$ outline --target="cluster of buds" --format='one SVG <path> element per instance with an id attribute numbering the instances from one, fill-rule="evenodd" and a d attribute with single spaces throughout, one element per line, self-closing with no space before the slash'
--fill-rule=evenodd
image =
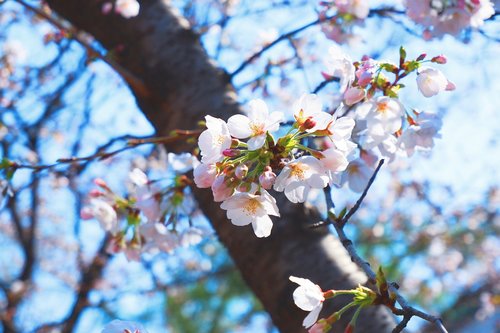
<path id="1" fill-rule="evenodd" d="M 346 169 L 348 164 L 348 156 L 355 146 L 349 139 L 354 125 L 354 120 L 346 117 L 338 118 L 322 110 L 322 104 L 317 95 L 302 95 L 293 107 L 295 121 L 290 126 L 286 134 L 276 138 L 270 133 L 277 132 L 284 117 L 280 112 L 269 113 L 267 106 L 262 100 L 254 100 L 250 102 L 248 115 L 233 115 L 227 122 L 210 116 L 205 117 L 207 129 L 199 136 L 199 145 L 201 152 L 201 163 L 194 171 L 194 181 L 199 188 L 212 188 L 215 202 L 222 202 L 221 207 L 226 210 L 228 218 L 236 225 L 245 225 L 252 224 L 255 234 L 259 237 L 269 237 L 273 225 L 269 215 L 279 216 L 279 211 L 275 200 L 267 190 L 272 189 L 284 193 L 290 201 L 296 203 L 305 201 L 310 190 L 324 188 L 340 173 Z M 331 144 L 329 148 L 322 150 L 304 146 L 304 139 L 325 137 Z"/>

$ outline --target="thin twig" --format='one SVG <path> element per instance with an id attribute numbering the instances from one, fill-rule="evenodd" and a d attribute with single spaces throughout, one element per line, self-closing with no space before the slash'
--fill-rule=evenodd
<path id="1" fill-rule="evenodd" d="M 384 159 L 381 159 L 373 174 L 372 175 L 367 184 L 361 195 L 354 205 L 349 211 L 342 219 L 339 223 L 342 228 L 356 212 L 358 210 L 367 194 L 373 183 L 379 171 L 385 162 Z"/>
<path id="2" fill-rule="evenodd" d="M 328 215 L 326 224 L 332 224 L 338 236 L 340 241 L 350 256 L 352 261 L 360 267 L 367 276 L 369 282 L 376 284 L 376 274 L 371 267 L 369 262 L 360 256 L 355 247 L 351 239 L 348 238 L 344 230 L 345 223 L 342 224 L 343 219 L 335 219 L 333 212 L 334 211 L 330 188 L 326 187 L 324 190 L 328 212 Z M 391 310 L 396 315 L 400 315 L 404 316 L 403 321 L 399 323 L 393 331 L 397 333 L 402 331 L 410 319 L 414 316 L 419 317 L 434 324 L 438 328 L 440 333 L 448 333 L 440 318 L 426 313 L 415 308 L 409 305 L 408 301 L 399 293 L 397 284 L 393 283 L 388 283 L 388 289 L 389 293 L 394 296 L 401 309 L 397 309 L 392 306 Z M 377 175 L 378 171 L 383 163 L 382 159 L 363 192 L 362 196 L 358 199 L 359 205 L 353 207 L 350 211 L 354 212 L 350 216 L 358 209 L 363 199 Z"/>
<path id="3" fill-rule="evenodd" d="M 143 95 L 147 95 L 149 90 L 144 83 L 144 82 L 109 56 L 103 55 L 98 51 L 89 43 L 85 39 L 80 37 L 77 33 L 72 33 L 66 37 L 76 41 L 86 49 L 89 54 L 103 61 L 111 67 L 117 72 L 137 91 Z M 38 8 L 29 4 L 23 0 L 14 0 L 30 11 L 43 18 L 61 31 L 67 31 L 71 32 L 71 30 L 49 14 Z M 77 30 L 73 27 L 70 27 L 75 31 Z"/>

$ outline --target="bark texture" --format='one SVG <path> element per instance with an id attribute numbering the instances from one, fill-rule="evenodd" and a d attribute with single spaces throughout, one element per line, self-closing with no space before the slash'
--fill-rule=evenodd
<path id="1" fill-rule="evenodd" d="M 79 28 L 92 34 L 107 50 L 121 50 L 117 55 L 117 61 L 145 85 L 138 90 L 137 82 L 128 81 L 136 96 L 138 104 L 159 134 L 164 134 L 173 129 L 193 129 L 198 121 L 208 114 L 226 119 L 233 114 L 240 112 L 240 108 L 236 101 L 236 96 L 224 72 L 218 69 L 207 56 L 195 34 L 190 29 L 187 22 L 168 6 L 168 2 L 159 0 L 145 0 L 141 2 L 141 11 L 139 16 L 128 20 L 114 15 L 101 15 L 102 1 L 48 0 L 49 5 L 60 15 Z M 264 239 L 257 239 L 250 228 L 235 227 L 226 219 L 224 211 L 213 201 L 209 190 L 197 190 L 196 195 L 202 208 L 211 221 L 221 242 L 225 245 L 246 282 L 260 300 L 281 332 L 292 333 L 306 331 L 300 326 L 306 313 L 298 309 L 293 303 L 292 295 L 295 285 L 287 280 L 290 275 L 309 278 L 325 288 L 345 289 L 366 282 L 366 276 L 354 265 L 338 240 L 324 228 L 310 230 L 307 225 L 318 221 L 318 217 L 298 205 L 284 204 L 280 206 L 282 217 L 275 224 L 271 237 Z M 394 325 L 394 318 L 383 308 L 371 308 L 362 312 L 356 332 L 390 332 Z M 325 309 L 339 309 L 339 304 L 327 302 Z M 335 332 L 342 332 L 347 321 L 342 324 L 335 325 Z"/>

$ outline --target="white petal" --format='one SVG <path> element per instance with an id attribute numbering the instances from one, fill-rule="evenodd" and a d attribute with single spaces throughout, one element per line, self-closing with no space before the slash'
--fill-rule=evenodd
<path id="1" fill-rule="evenodd" d="M 263 100 L 259 99 L 254 99 L 249 102 L 250 110 L 248 113 L 250 119 L 255 120 L 259 120 L 263 121 L 267 118 L 269 114 L 267 105 L 266 104 Z"/>
<path id="2" fill-rule="evenodd" d="M 252 132 L 250 126 L 250 119 L 247 117 L 243 115 L 232 115 L 228 120 L 228 126 L 230 134 L 235 137 L 241 139 L 247 138 L 247 137 L 251 136 Z"/>
<path id="3" fill-rule="evenodd" d="M 299 182 L 295 182 L 292 184 L 290 184 L 286 187 L 284 192 L 287 198 L 293 203 L 302 203 L 304 202 L 306 197 L 309 190 L 309 187 L 304 184 L 305 183 Z"/>
<path id="4" fill-rule="evenodd" d="M 271 233 L 271 232 L 273 225 L 272 221 L 268 215 L 263 215 L 265 216 L 257 217 L 256 216 L 255 221 L 252 222 L 253 229 L 256 236 L 260 238 L 264 237 L 268 237 Z"/>
<path id="5" fill-rule="evenodd" d="M 304 318 L 303 325 L 306 328 L 308 328 L 314 325 L 317 321 L 323 305 L 323 303 L 320 304 L 320 305 L 316 307 Z"/>
<path id="6" fill-rule="evenodd" d="M 251 151 L 256 150 L 260 148 L 264 145 L 266 139 L 266 135 L 265 134 L 261 135 L 260 135 L 250 138 L 247 143 L 248 145 L 248 149 Z"/>

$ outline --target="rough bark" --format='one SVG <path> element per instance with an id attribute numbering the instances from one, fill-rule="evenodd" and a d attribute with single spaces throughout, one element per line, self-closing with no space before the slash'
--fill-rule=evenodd
<path id="1" fill-rule="evenodd" d="M 137 83 L 131 84 L 139 106 L 160 135 L 175 129 L 191 129 L 207 114 L 227 119 L 231 115 L 240 111 L 235 94 L 225 74 L 214 66 L 185 20 L 177 15 L 168 5 L 167 1 L 153 0 L 141 1 L 141 11 L 138 17 L 127 20 L 118 16 L 110 15 L 105 16 L 101 14 L 102 1 L 48 0 L 49 6 L 77 27 L 92 34 L 109 50 L 121 50 L 117 55 L 118 62 L 143 83 L 144 87 L 137 89 Z M 225 217 L 224 212 L 212 200 L 210 191 L 195 191 L 202 209 L 211 221 L 221 242 L 225 245 L 246 282 L 260 300 L 281 332 L 305 332 L 300 323 L 306 314 L 293 305 L 292 294 L 295 286 L 287 280 L 290 275 L 309 278 L 325 288 L 350 288 L 366 281 L 366 277 L 352 262 L 337 239 L 325 229 L 309 230 L 306 225 L 319 221 L 317 217 L 307 212 L 302 206 L 285 204 L 280 207 L 282 218 L 276 222 L 271 237 L 264 239 L 257 239 L 250 228 L 234 227 Z M 383 308 L 372 308 L 361 314 L 356 332 L 389 332 L 394 324 L 394 318 Z M 337 331 L 343 331 L 344 325 L 335 325 Z M 338 304 L 332 304 L 325 309 L 338 308 Z"/>

